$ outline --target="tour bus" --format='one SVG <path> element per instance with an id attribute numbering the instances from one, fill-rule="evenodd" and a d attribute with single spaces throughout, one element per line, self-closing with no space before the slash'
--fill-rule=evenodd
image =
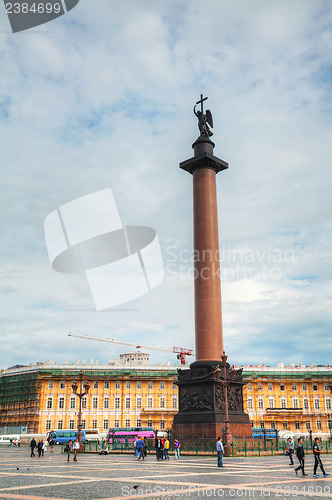
<path id="1" fill-rule="evenodd" d="M 48 440 L 52 438 L 53 438 L 55 444 L 67 444 L 70 440 L 73 442 L 75 441 L 77 436 L 78 436 L 78 430 L 68 429 L 63 429 L 61 430 L 52 430 L 48 435 Z M 82 438 L 82 443 L 84 444 L 86 440 L 86 435 L 85 430 L 81 430 Z"/>
<path id="2" fill-rule="evenodd" d="M 107 439 L 108 443 L 113 444 L 113 438 L 114 440 L 114 444 L 124 444 L 126 445 L 134 443 L 135 437 L 143 437 L 147 439 L 155 439 L 156 435 L 155 431 L 153 427 L 132 427 L 118 428 L 114 427 L 109 429 Z"/>
<path id="3" fill-rule="evenodd" d="M 279 440 L 278 430 L 276 429 L 272 429 L 268 428 L 264 429 L 260 428 L 252 428 L 252 437 L 256 439 L 270 439 L 268 440 L 275 439 Z"/>
<path id="4" fill-rule="evenodd" d="M 21 439 L 21 436 L 16 434 L 14 436 L 14 434 L 12 435 L 0 435 L 0 444 L 5 444 L 10 445 L 10 442 L 11 440 L 14 445 L 14 442 L 17 442 L 18 439 Z"/>

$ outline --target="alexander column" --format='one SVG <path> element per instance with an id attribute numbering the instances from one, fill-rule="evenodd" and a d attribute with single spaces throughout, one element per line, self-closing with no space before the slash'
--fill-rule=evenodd
<path id="1" fill-rule="evenodd" d="M 231 432 L 234 437 L 251 436 L 251 426 L 248 415 L 243 412 L 242 370 L 231 369 L 223 350 L 222 312 L 219 243 L 216 180 L 216 174 L 228 168 L 227 163 L 213 155 L 214 144 L 211 140 L 213 124 L 212 114 L 209 109 L 204 113 L 204 102 L 208 99 L 202 95 L 194 107 L 194 113 L 198 119 L 200 135 L 193 145 L 194 157 L 179 164 L 181 168 L 193 175 L 193 214 L 195 270 L 194 276 L 195 312 L 195 343 L 196 361 L 190 365 L 190 369 L 178 371 L 179 401 L 179 413 L 174 416 L 173 431 L 174 437 L 179 439 L 206 438 L 216 439 L 224 431 Z M 198 104 L 200 109 L 196 110 Z"/>

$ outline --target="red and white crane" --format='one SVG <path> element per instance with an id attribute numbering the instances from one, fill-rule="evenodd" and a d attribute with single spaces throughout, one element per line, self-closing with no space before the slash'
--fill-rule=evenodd
<path id="1" fill-rule="evenodd" d="M 110 338 L 105 339 L 90 337 L 86 335 L 83 336 L 70 333 L 69 332 L 68 336 L 90 340 L 99 341 L 110 343 L 120 344 L 125 345 L 132 346 L 139 350 L 141 348 L 148 349 L 159 350 L 167 352 L 172 352 L 177 354 L 177 358 L 180 359 L 181 365 L 185 365 L 186 361 L 186 356 L 195 356 L 194 350 L 180 347 L 172 347 L 160 345 L 144 344 L 146 345 L 136 343 L 132 341 L 125 341 L 113 339 L 108 339 Z"/>

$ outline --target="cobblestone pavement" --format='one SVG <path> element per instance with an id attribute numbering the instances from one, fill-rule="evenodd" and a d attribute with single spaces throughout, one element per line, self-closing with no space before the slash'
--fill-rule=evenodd
<path id="1" fill-rule="evenodd" d="M 323 478 L 321 471 L 318 478 L 313 478 L 313 458 L 310 454 L 306 460 L 307 477 L 296 476 L 293 467 L 288 465 L 288 456 L 270 457 L 224 458 L 224 468 L 217 468 L 216 457 L 183 457 L 178 461 L 171 457 L 170 461 L 157 461 L 153 454 L 144 461 L 137 461 L 133 455 L 79 455 L 78 462 L 67 462 L 67 456 L 60 453 L 60 448 L 56 446 L 54 454 L 47 453 L 44 457 L 30 457 L 28 445 L 17 448 L 9 448 L 5 445 L 0 445 L 0 499 L 9 499 L 44 500 L 48 498 L 67 500 L 127 499 L 146 498 L 159 499 L 196 498 L 241 498 L 278 500 L 311 498 L 315 499 L 332 498 L 332 455 L 327 455 L 322 457 L 326 471 L 331 473 L 331 477 Z"/>

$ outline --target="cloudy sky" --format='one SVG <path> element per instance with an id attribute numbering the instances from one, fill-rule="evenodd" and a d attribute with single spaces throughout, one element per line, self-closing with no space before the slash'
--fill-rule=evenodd
<path id="1" fill-rule="evenodd" d="M 2 4 L 0 14 L 0 33 L 2 60 L 1 95 L 1 347 L 0 368 L 51 359 L 57 362 L 94 359 L 104 363 L 131 348 L 68 338 L 68 332 L 147 343 L 194 348 L 192 256 L 192 177 L 177 166 L 192 155 L 192 144 L 198 135 L 197 121 L 191 110 L 202 92 L 209 97 L 208 104 L 214 119 L 215 155 L 229 163 L 229 169 L 217 175 L 222 272 L 223 318 L 225 347 L 231 362 L 242 364 L 332 363 L 331 309 L 332 61 L 332 3 L 324 0 L 204 0 L 127 0 L 82 0 L 71 12 L 43 26 L 13 34 Z M 159 286 L 146 295 L 106 311 L 94 312 L 92 298 L 84 275 L 58 273 L 51 268 L 45 243 L 44 220 L 52 211 L 74 199 L 111 187 L 123 225 L 150 226 L 157 231 L 164 259 L 165 278 Z M 176 363 L 175 355 L 151 350 L 151 361 Z"/>

